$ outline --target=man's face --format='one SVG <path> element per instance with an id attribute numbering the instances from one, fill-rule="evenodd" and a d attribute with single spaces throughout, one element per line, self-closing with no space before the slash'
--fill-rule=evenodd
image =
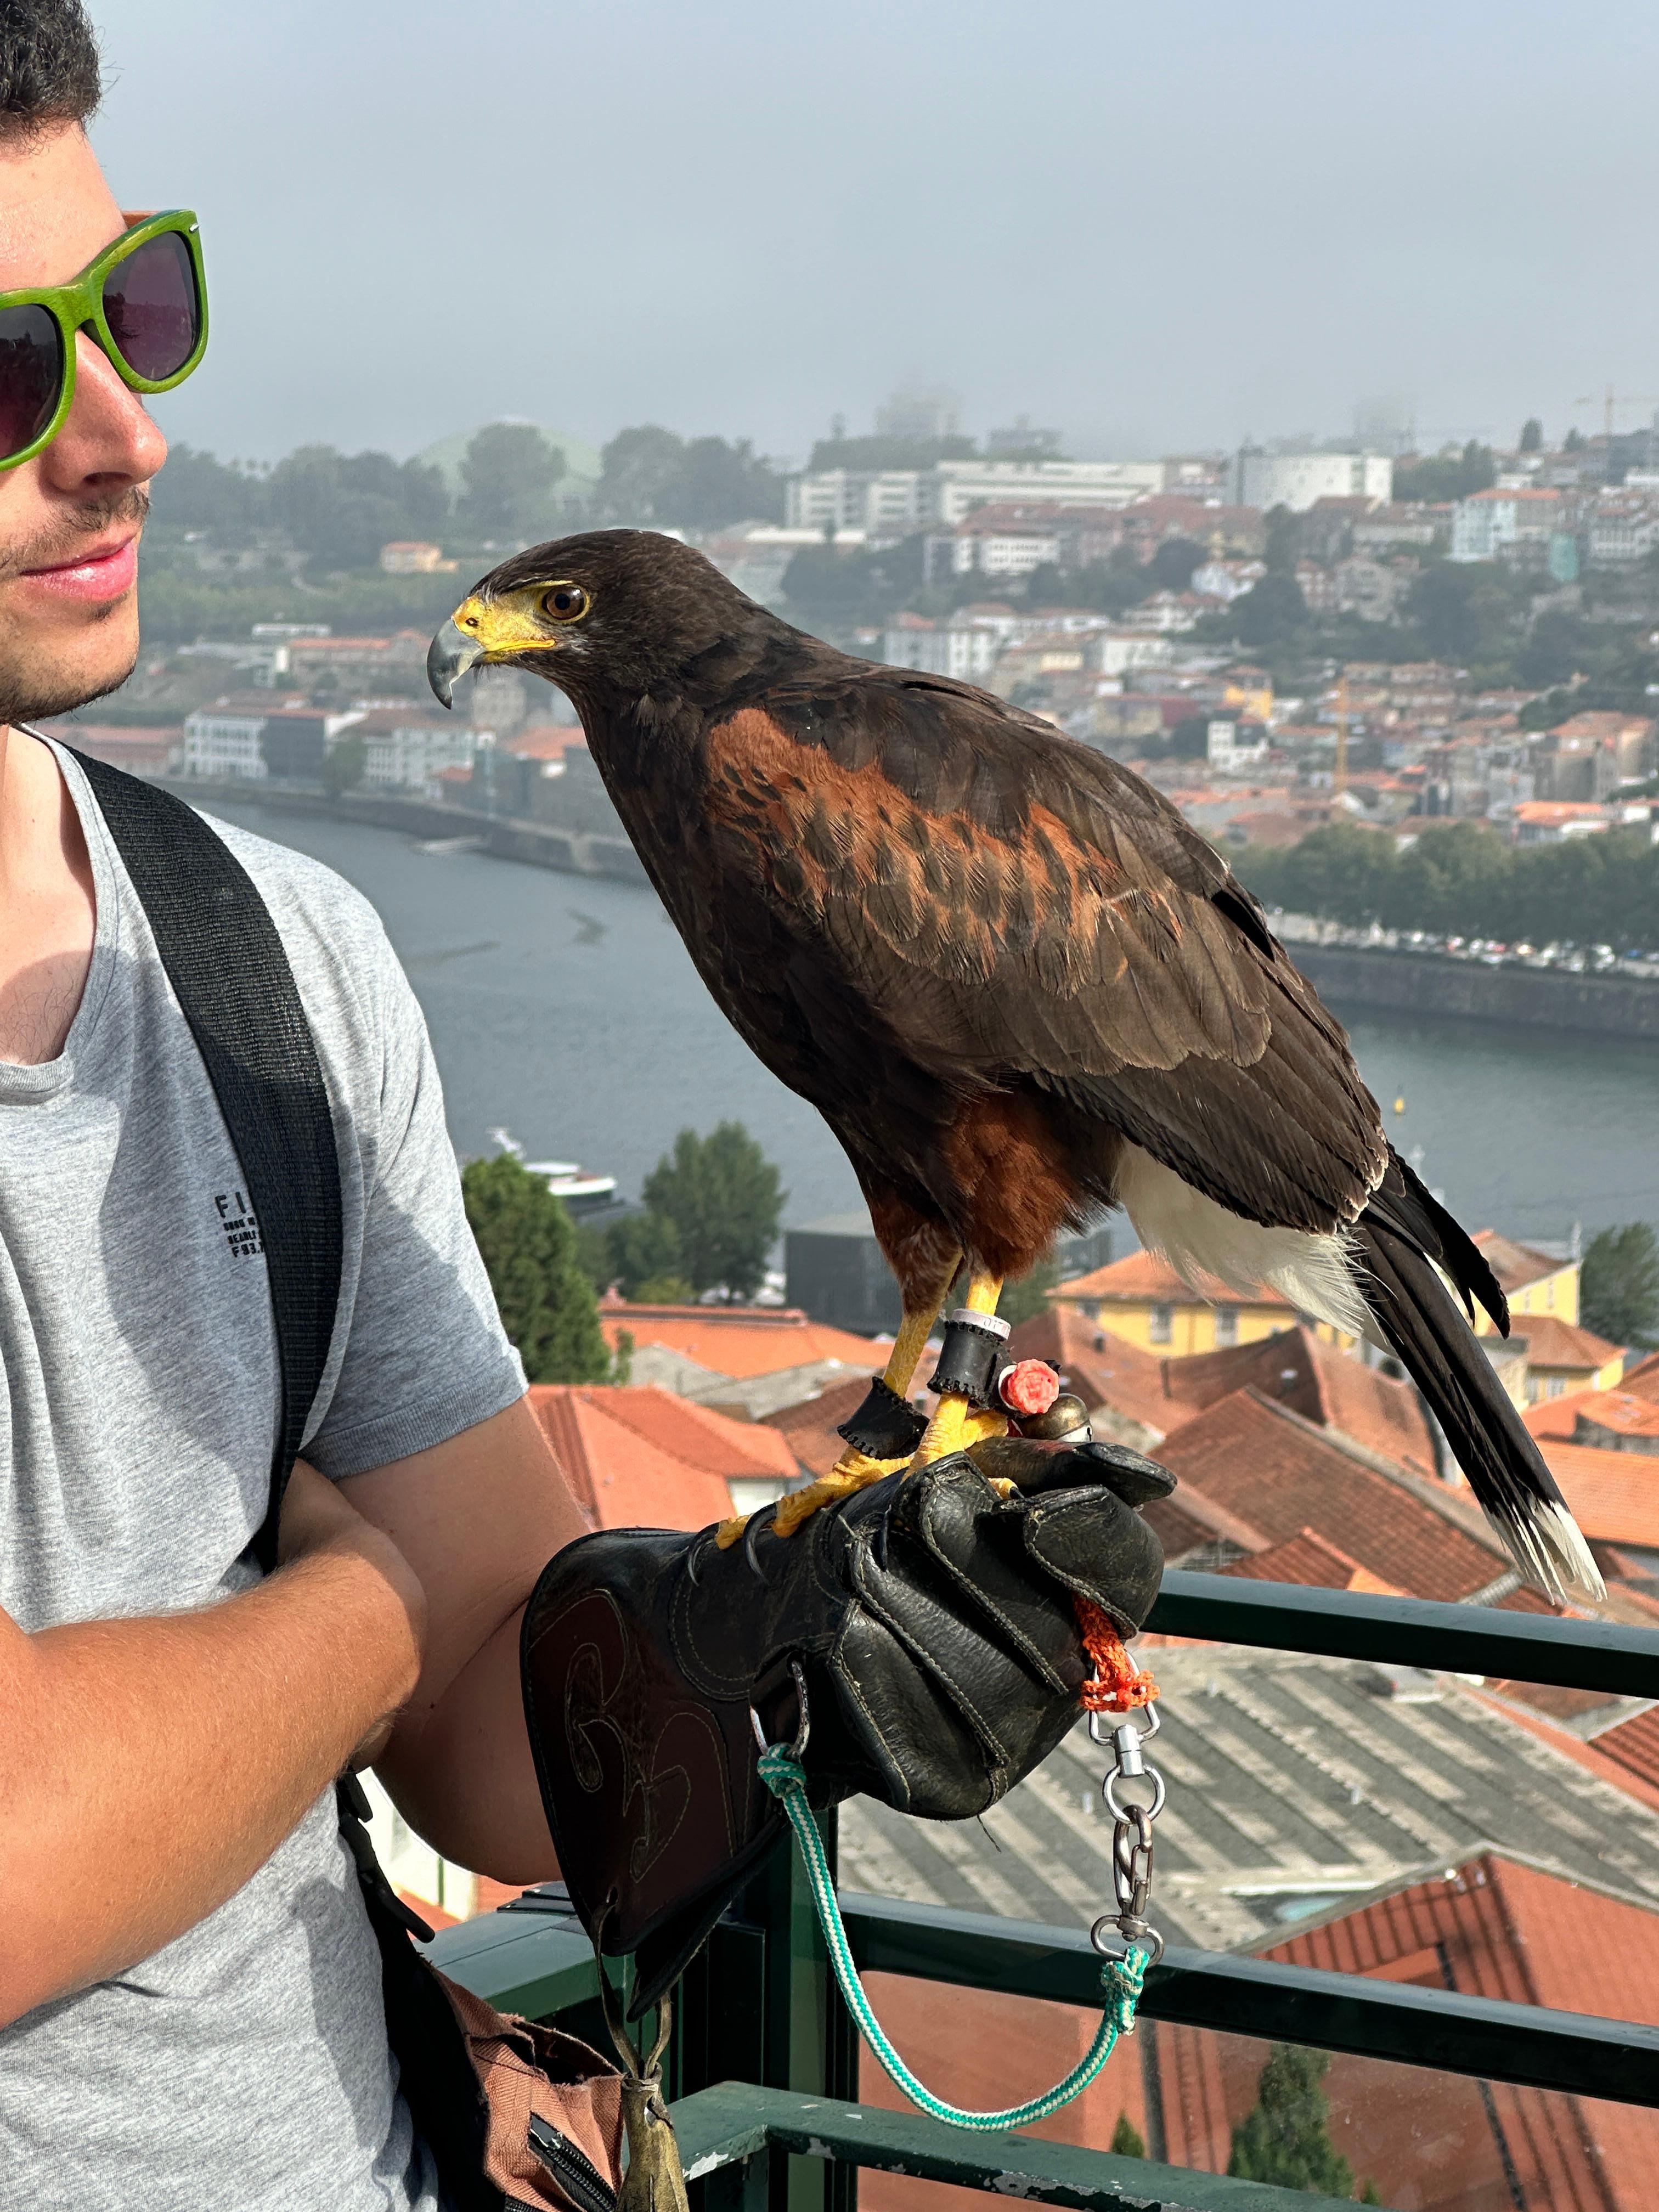
<path id="1" fill-rule="evenodd" d="M 83 332 L 77 337 L 77 385 L 72 411 L 56 439 L 35 459 L 0 474 L 0 723 L 64 711 L 115 688 L 131 672 L 138 647 L 136 572 L 137 544 L 147 504 L 146 485 L 166 458 L 166 443 L 137 395 L 128 390 L 99 347 Z M 67 125 L 24 146 L 0 146 L 0 291 L 61 283 L 75 278 L 126 226 L 82 131 Z"/>

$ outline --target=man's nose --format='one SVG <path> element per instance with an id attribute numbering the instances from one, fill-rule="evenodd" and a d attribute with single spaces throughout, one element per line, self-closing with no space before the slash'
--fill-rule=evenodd
<path id="1" fill-rule="evenodd" d="M 166 439 L 144 407 L 141 397 L 128 389 L 101 349 L 83 331 L 77 335 L 76 387 L 73 405 L 63 428 L 41 456 L 45 480 L 55 489 L 71 494 L 90 484 L 143 483 L 154 476 L 166 460 Z"/>

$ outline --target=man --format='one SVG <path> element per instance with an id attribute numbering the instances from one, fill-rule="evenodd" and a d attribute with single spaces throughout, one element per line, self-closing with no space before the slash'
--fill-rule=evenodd
<path id="1" fill-rule="evenodd" d="M 326 870 L 234 830 L 223 833 L 271 908 L 313 1024 L 340 1137 L 347 1256 L 333 1352 L 282 1520 L 280 1571 L 258 1582 L 246 1551 L 263 1516 L 277 1407 L 274 1339 L 263 1267 L 226 1228 L 240 1217 L 238 1164 L 133 893 L 75 763 L 18 725 L 100 696 L 125 679 L 138 649 L 134 574 L 148 492 L 167 449 L 142 401 L 82 328 L 70 412 L 41 451 L 0 473 L 0 2203 L 7 2207 L 311 2212 L 437 2204 L 429 2159 L 397 2093 L 381 2014 L 379 1958 L 336 1822 L 331 1780 L 367 1754 L 412 1822 L 447 1855 L 507 1881 L 529 1883 L 555 1871 L 517 1691 L 518 1621 L 537 1571 L 580 1526 L 544 1444 L 465 1224 L 436 1075 L 417 1008 L 371 910 Z M 126 227 L 81 128 L 99 99 L 99 58 L 78 0 L 15 0 L 0 9 L 0 294 L 72 282 Z"/>

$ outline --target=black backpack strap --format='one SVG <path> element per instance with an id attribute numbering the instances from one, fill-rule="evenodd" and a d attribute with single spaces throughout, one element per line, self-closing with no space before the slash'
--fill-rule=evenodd
<path id="1" fill-rule="evenodd" d="M 332 1115 L 311 1030 L 282 940 L 258 888 L 224 842 L 191 807 L 173 795 L 79 751 L 75 753 L 147 915 L 162 963 L 204 1064 L 243 1173 L 266 1260 L 278 1354 L 282 1404 L 266 1518 L 253 1542 L 256 1559 L 266 1572 L 274 1565 L 280 1504 L 325 1367 L 336 1320 L 343 1255 L 342 1198 Z"/>
<path id="2" fill-rule="evenodd" d="M 268 1515 L 254 1541 L 255 1558 L 267 1573 L 274 1565 L 280 1504 L 328 1357 L 337 1305 L 343 1251 L 342 1200 L 331 1111 L 308 1021 L 283 944 L 260 892 L 222 840 L 191 808 L 175 796 L 78 751 L 75 752 L 147 916 L 163 964 L 209 1075 L 248 1188 L 267 1264 L 281 1379 L 281 1423 L 272 1462 Z M 429 1940 L 431 1930 L 395 1893 L 379 1864 L 367 1829 L 370 1805 L 355 1774 L 336 1785 L 341 1829 L 353 1856 L 383 1954 L 410 1932 Z"/>

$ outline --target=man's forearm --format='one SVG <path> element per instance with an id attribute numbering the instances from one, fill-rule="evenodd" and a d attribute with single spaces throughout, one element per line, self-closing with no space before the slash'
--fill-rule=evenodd
<path id="1" fill-rule="evenodd" d="M 499 1880 L 526 1885 L 553 1878 L 558 1872 L 531 1753 L 520 1686 L 519 1638 L 524 1613 L 521 1605 L 471 1660 L 424 1720 L 412 1706 L 401 1721 L 386 1756 L 376 1761 L 376 1772 L 410 1823 L 447 1858 Z"/>
<path id="2" fill-rule="evenodd" d="M 395 1591 L 368 1560 L 329 1547 L 298 1560 L 258 1587 L 210 1609 L 183 1615 L 64 1626 L 29 1637 L 0 1614 L 0 2024 L 146 1957 L 215 1910 L 258 1869 L 376 1725 L 409 1694 L 419 1667 L 418 1638 Z"/>

